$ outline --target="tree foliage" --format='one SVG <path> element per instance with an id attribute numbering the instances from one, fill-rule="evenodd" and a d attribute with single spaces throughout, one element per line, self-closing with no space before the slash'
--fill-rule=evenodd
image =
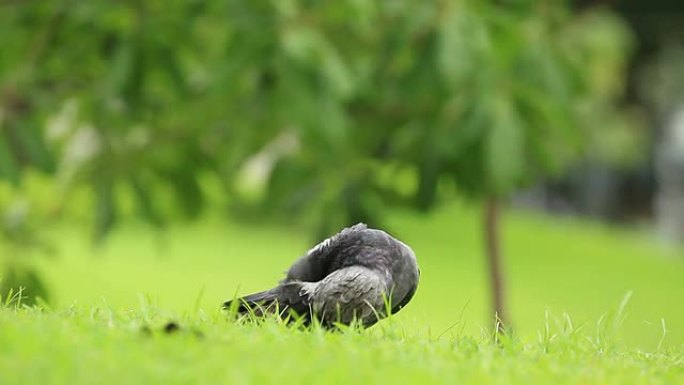
<path id="1" fill-rule="evenodd" d="M 262 208 L 268 212 L 297 213 L 316 222 L 322 234 L 357 220 L 376 222 L 386 206 L 405 205 L 427 209 L 437 201 L 439 188 L 446 180 L 468 195 L 504 195 L 522 185 L 561 170 L 609 127 L 624 131 L 628 141 L 635 136 L 618 111 L 622 75 L 630 38 L 619 19 L 602 8 L 574 14 L 564 2 L 517 1 L 515 5 L 486 1 L 311 2 L 290 0 L 216 1 L 65 2 L 14 2 L 1 6 L 0 29 L 4 47 L 0 62 L 0 109 L 2 116 L 0 143 L 0 176 L 18 185 L 27 167 L 54 175 L 66 198 L 77 185 L 92 190 L 94 234 L 100 240 L 119 219 L 122 204 L 117 194 L 122 190 L 134 197 L 141 217 L 160 227 L 177 212 L 191 218 L 199 215 L 207 198 L 198 178 L 206 174 L 216 179 L 234 203 L 240 203 L 243 180 L 237 176 L 248 160 L 260 153 L 265 181 Z M 169 205 L 159 197 L 171 196 Z"/>

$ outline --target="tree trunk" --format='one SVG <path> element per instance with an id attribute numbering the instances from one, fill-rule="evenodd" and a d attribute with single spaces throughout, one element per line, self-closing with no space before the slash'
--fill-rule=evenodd
<path id="1" fill-rule="evenodd" d="M 505 294 L 503 278 L 501 268 L 501 264 L 499 234 L 499 210 L 496 197 L 488 197 L 485 203 L 484 212 L 484 226 L 485 248 L 488 264 L 489 275 L 492 299 L 492 304 L 495 316 L 497 328 L 497 332 L 502 332 L 504 328 L 508 326 L 508 321 L 504 296 Z"/>

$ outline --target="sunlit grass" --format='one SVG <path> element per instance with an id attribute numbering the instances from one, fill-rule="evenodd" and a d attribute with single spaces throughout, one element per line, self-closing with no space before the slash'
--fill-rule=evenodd
<path id="1" fill-rule="evenodd" d="M 625 310 L 625 318 L 617 338 L 629 346 L 654 350 L 661 339 L 664 322 L 668 331 L 664 344 L 679 345 L 684 343 L 684 311 L 679 294 L 684 292 L 684 256 L 679 249 L 661 247 L 654 242 L 651 234 L 638 230 L 616 229 L 573 219 L 561 219 L 521 213 L 508 213 L 503 228 L 503 245 L 510 311 L 517 334 L 532 338 L 543 327 L 546 312 L 570 314 L 578 325 L 594 322 L 616 307 L 628 292 L 633 294 Z M 61 251 L 55 259 L 42 261 L 41 272 L 46 276 L 54 298 L 52 306 L 58 308 L 75 304 L 88 305 L 104 298 L 116 309 L 138 306 L 138 294 L 151 296 L 164 308 L 179 312 L 197 308 L 210 312 L 219 308 L 223 301 L 234 296 L 268 288 L 282 278 L 284 270 L 312 244 L 308 232 L 215 219 L 210 218 L 194 223 L 175 225 L 163 233 L 154 233 L 144 226 L 131 225 L 120 230 L 102 247 L 94 248 L 77 228 L 57 228 L 52 235 Z M 413 247 L 418 255 L 422 276 L 415 299 L 396 317 L 407 327 L 438 335 L 456 326 L 471 336 L 494 324 L 488 314 L 489 300 L 481 248 L 479 214 L 476 206 L 456 203 L 427 216 L 399 212 L 389 218 L 388 229 Z"/>
<path id="2" fill-rule="evenodd" d="M 133 224 L 116 232 L 106 245 L 95 249 L 76 227 L 55 228 L 50 236 L 61 251 L 54 260 L 43 260 L 39 266 L 52 291 L 54 301 L 36 308 L 20 307 L 17 293 L 0 299 L 0 384 L 142 383 L 343 383 L 473 383 L 566 383 L 681 383 L 684 379 L 684 311 L 678 294 L 684 292 L 684 260 L 679 249 L 658 247 L 650 234 L 638 230 L 614 229 L 573 219 L 561 219 L 515 212 L 506 215 L 503 239 L 513 330 L 503 337 L 492 333 L 494 322 L 488 315 L 487 283 L 482 260 L 477 206 L 454 203 L 430 216 L 397 213 L 389 219 L 388 229 L 415 249 L 421 266 L 421 282 L 415 298 L 401 313 L 367 330 L 344 328 L 335 332 L 269 319 L 257 323 L 237 321 L 218 310 L 224 300 L 274 285 L 292 261 L 311 246 L 307 233 L 270 226 L 258 226 L 207 218 L 199 222 L 174 226 L 158 235 Z"/>
<path id="3" fill-rule="evenodd" d="M 514 335 L 497 336 L 487 331 L 472 336 L 462 330 L 453 335 L 429 336 L 389 318 L 371 329 L 347 328 L 330 333 L 315 325 L 308 328 L 289 325 L 271 318 L 258 323 L 238 322 L 217 311 L 210 313 L 203 310 L 180 315 L 163 309 L 143 298 L 135 309 L 117 310 L 105 301 L 87 306 L 71 306 L 57 310 L 14 307 L 0 309 L 0 384 L 140 383 L 193 384 L 293 383 L 362 384 L 412 383 L 477 384 L 501 383 L 514 384 L 562 384 L 679 383 L 684 379 L 682 350 L 664 348 L 649 353 L 618 348 L 611 334 L 604 332 L 605 320 L 578 328 L 568 317 L 548 317 L 536 338 L 526 340 Z M 169 321 L 178 327 L 169 328 Z"/>

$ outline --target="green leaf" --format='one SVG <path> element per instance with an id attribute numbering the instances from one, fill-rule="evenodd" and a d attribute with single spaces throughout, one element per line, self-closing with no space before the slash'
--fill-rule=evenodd
<path id="1" fill-rule="evenodd" d="M 15 129 L 14 133 L 22 149 L 22 152 L 26 154 L 27 160 L 34 166 L 44 171 L 50 172 L 54 170 L 54 163 L 47 149 L 44 141 L 37 126 L 30 121 L 26 121 Z"/>
<path id="2" fill-rule="evenodd" d="M 437 194 L 437 189 L 440 173 L 439 165 L 436 162 L 434 158 L 430 159 L 426 159 L 418 165 L 418 186 L 416 194 L 416 203 L 418 208 L 422 210 L 426 210 L 432 207 L 435 202 Z"/>
<path id="3" fill-rule="evenodd" d="M 265 208 L 269 211 L 282 211 L 290 213 L 300 210 L 310 204 L 317 192 L 316 184 L 318 182 L 313 171 L 299 160 L 291 157 L 284 157 L 277 162 L 271 172 L 268 184 L 267 198 L 265 201 Z"/>
<path id="4" fill-rule="evenodd" d="M 181 169 L 171 173 L 171 178 L 170 182 L 176 198 L 177 203 L 181 209 L 184 216 L 189 219 L 194 219 L 199 217 L 204 207 L 204 197 L 200 186 L 191 168 Z"/>
<path id="5" fill-rule="evenodd" d="M 483 59 L 489 49 L 490 43 L 488 31 L 483 19 L 463 3 L 449 2 L 447 6 L 446 14 L 439 28 L 439 42 L 437 64 L 439 69 L 451 86 L 462 86 L 465 81 L 472 77 L 475 72 L 479 69 Z"/>
<path id="6" fill-rule="evenodd" d="M 117 211 L 114 190 L 114 181 L 106 177 L 102 176 L 99 180 L 95 182 L 95 212 L 94 235 L 95 242 L 102 242 L 112 229 L 117 219 Z"/>
<path id="7" fill-rule="evenodd" d="M 7 144 L 7 140 L 3 137 L 0 137 L 0 177 L 5 178 L 9 180 L 14 184 L 19 184 L 19 171 L 15 162 L 14 157 Z"/>
<path id="8" fill-rule="evenodd" d="M 492 104 L 492 125 L 489 130 L 486 143 L 486 165 L 489 187 L 495 195 L 504 195 L 513 189 L 523 176 L 525 164 L 524 153 L 524 133 L 517 114 L 509 100 L 500 97 Z"/>
<path id="9" fill-rule="evenodd" d="M 153 199 L 148 190 L 149 186 L 145 186 L 137 176 L 130 177 L 130 183 L 137 202 L 140 214 L 142 218 L 157 228 L 163 227 L 164 223 L 157 209 Z"/>
<path id="10" fill-rule="evenodd" d="M 349 97 L 353 90 L 353 80 L 352 75 L 343 59 L 337 50 L 326 37 L 321 30 L 299 26 L 286 28 L 281 35 L 281 42 L 284 53 L 293 59 L 301 66 L 321 77 L 324 82 L 329 86 L 334 95 L 342 99 Z"/>

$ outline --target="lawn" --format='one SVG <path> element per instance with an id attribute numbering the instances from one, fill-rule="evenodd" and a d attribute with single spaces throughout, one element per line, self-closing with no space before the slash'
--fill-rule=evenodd
<path id="1" fill-rule="evenodd" d="M 221 384 L 318 384 L 599 384 L 676 384 L 684 381 L 684 357 L 680 351 L 656 353 L 626 352 L 613 348 L 609 340 L 585 339 L 584 332 L 566 328 L 562 330 L 551 329 L 548 335 L 529 343 L 509 339 L 497 343 L 486 337 L 474 337 L 458 333 L 452 337 L 429 338 L 405 329 L 391 320 L 365 331 L 324 332 L 320 330 L 297 330 L 272 322 L 257 326 L 236 324 L 220 316 L 201 315 L 179 319 L 182 329 L 170 334 L 162 331 L 163 323 L 169 316 L 147 305 L 136 311 L 116 311 L 103 304 L 81 308 L 69 308 L 54 312 L 22 311 L 15 313 L 0 310 L 0 347 L 0 384 Z"/>
<path id="2" fill-rule="evenodd" d="M 404 383 L 421 381 L 447 383 L 684 383 L 684 308 L 680 297 L 684 290 L 684 257 L 682 250 L 658 245 L 648 230 L 611 228 L 575 219 L 561 219 L 515 211 L 507 213 L 503 225 L 507 286 L 515 335 L 498 344 L 492 342 L 477 207 L 455 202 L 430 215 L 397 213 L 388 219 L 388 229 L 415 249 L 423 272 L 416 297 L 398 316 L 366 331 L 331 332 L 292 330 L 272 321 L 260 326 L 236 324 L 217 312 L 221 300 L 267 287 L 278 280 L 289 264 L 312 245 L 307 234 L 293 229 L 228 222 L 210 217 L 198 222 L 173 226 L 157 235 L 136 224 L 118 230 L 106 245 L 94 249 L 76 226 L 56 228 L 49 235 L 58 244 L 59 256 L 41 262 L 41 270 L 54 294 L 48 311 L 0 309 L 0 384 L 23 383 L 217 383 L 322 383 Z M 182 330 L 169 336 L 160 330 L 169 319 L 179 323 Z"/>

